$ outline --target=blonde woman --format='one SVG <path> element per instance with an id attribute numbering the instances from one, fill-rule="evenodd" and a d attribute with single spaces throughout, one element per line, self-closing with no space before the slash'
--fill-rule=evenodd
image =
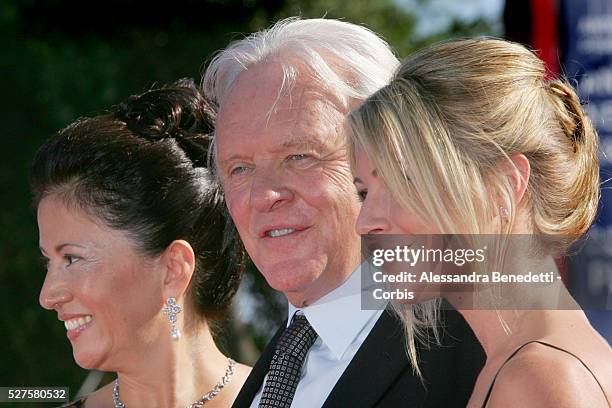
<path id="1" fill-rule="evenodd" d="M 402 63 L 391 82 L 349 115 L 348 122 L 351 135 L 355 184 L 364 203 L 356 225 L 359 234 L 486 234 L 547 236 L 555 239 L 537 243 L 546 253 L 531 261 L 554 266 L 553 257 L 572 243 L 569 237 L 584 234 L 595 218 L 599 195 L 597 135 L 585 114 L 573 89 L 564 81 L 547 79 L 543 63 L 524 46 L 496 39 L 468 39 L 439 43 L 414 55 Z M 487 361 L 479 376 L 469 402 L 468 407 L 608 407 L 612 401 L 612 353 L 608 343 L 591 327 L 582 310 L 548 310 L 537 307 L 538 297 L 532 297 L 531 310 L 482 309 L 463 308 L 459 297 L 449 292 L 444 297 L 462 313 L 485 349 Z M 435 323 L 435 301 L 431 300 L 417 304 L 396 305 L 405 323 L 409 341 L 408 348 L 413 365 L 418 368 L 418 356 L 413 353 L 421 328 Z"/>

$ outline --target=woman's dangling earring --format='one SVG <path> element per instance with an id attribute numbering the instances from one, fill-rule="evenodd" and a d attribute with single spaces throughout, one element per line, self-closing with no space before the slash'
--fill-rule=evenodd
<path id="1" fill-rule="evenodd" d="M 179 340 L 181 335 L 180 331 L 176 325 L 177 318 L 177 314 L 181 312 L 182 310 L 181 306 L 179 305 L 174 297 L 169 297 L 166 301 L 166 305 L 162 309 L 163 313 L 167 315 L 167 318 L 170 323 L 171 327 L 171 337 L 175 340 Z"/>

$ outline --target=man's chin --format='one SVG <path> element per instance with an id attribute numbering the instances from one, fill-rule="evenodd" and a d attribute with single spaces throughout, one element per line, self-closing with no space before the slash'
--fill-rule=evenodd
<path id="1" fill-rule="evenodd" d="M 309 271 L 301 272 L 294 272 L 292 273 L 273 273 L 264 275 L 269 285 L 274 289 L 282 293 L 293 303 L 292 299 L 300 298 L 313 291 L 313 287 L 316 280 L 319 278 L 320 274 L 314 273 Z"/>

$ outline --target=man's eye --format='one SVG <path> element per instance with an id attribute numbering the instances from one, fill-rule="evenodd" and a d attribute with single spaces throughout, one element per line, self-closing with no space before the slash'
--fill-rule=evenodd
<path id="1" fill-rule="evenodd" d="M 357 192 L 358 198 L 361 202 L 365 201 L 367 194 L 367 190 L 360 190 L 358 191 Z"/>
<path id="2" fill-rule="evenodd" d="M 298 168 L 305 168 L 309 167 L 315 163 L 314 161 L 315 157 L 311 154 L 292 154 L 286 157 L 286 162 L 293 166 L 295 166 Z"/>
<path id="3" fill-rule="evenodd" d="M 231 168 L 229 172 L 230 176 L 236 176 L 241 174 L 247 171 L 249 167 L 245 166 L 236 166 L 232 168 Z"/>

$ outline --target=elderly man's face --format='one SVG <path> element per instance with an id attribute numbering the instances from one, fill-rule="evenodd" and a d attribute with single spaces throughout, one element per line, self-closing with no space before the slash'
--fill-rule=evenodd
<path id="1" fill-rule="evenodd" d="M 240 76 L 222 105 L 217 121 L 217 162 L 225 193 L 228 208 L 249 254 L 270 285 L 285 294 L 290 302 L 298 306 L 313 302 L 339 285 L 359 264 L 359 237 L 353 229 L 360 207 L 352 180 L 343 131 L 344 112 L 330 101 L 329 95 L 310 80 L 299 77 L 289 95 L 279 95 L 281 69 L 274 64 L 249 70 Z"/>

